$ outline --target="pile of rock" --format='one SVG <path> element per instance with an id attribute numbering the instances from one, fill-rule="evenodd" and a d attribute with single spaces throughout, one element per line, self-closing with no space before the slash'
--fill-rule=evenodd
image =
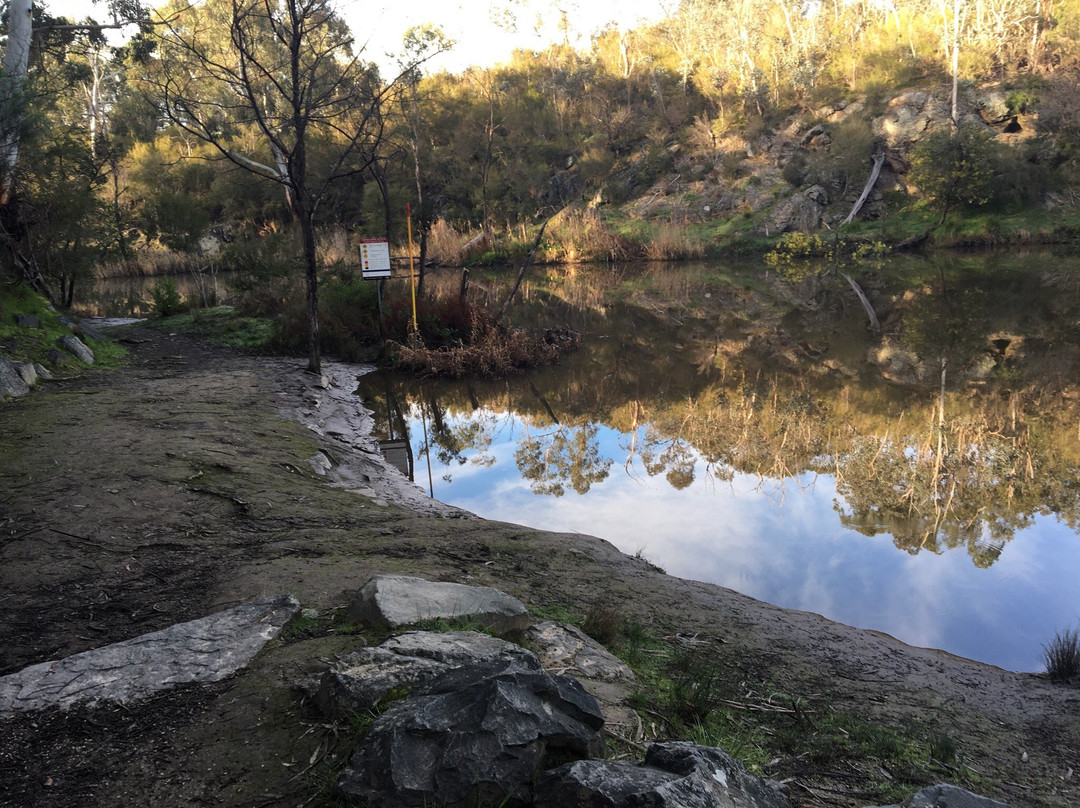
<path id="1" fill-rule="evenodd" d="M 0 355 L 0 400 L 9 397 L 20 397 L 25 395 L 41 380 L 49 380 L 53 378 L 52 373 L 40 363 L 16 361 L 4 356 Z M 57 341 L 57 347 L 50 350 L 47 356 L 49 362 L 56 367 L 69 364 L 73 358 L 87 364 L 93 364 L 95 360 L 94 352 L 73 333 L 62 335 Z M 107 338 L 88 324 L 75 325 L 63 318 L 59 318 L 61 323 L 91 338 L 103 341 Z M 29 314 L 15 314 L 14 318 L 16 325 L 21 328 L 38 329 L 42 327 L 39 317 Z"/>
<path id="2" fill-rule="evenodd" d="M 652 743 L 640 761 L 602 759 L 605 731 L 629 712 L 622 703 L 633 684 L 633 673 L 579 630 L 552 621 L 531 626 L 523 603 L 497 590 L 398 576 L 377 576 L 366 583 L 348 610 L 352 618 L 387 629 L 436 619 L 462 621 L 522 639 L 536 650 L 478 631 L 409 631 L 392 636 L 376 647 L 359 647 L 335 660 L 322 674 L 299 683 L 318 708 L 333 719 L 382 710 L 361 741 L 336 783 L 342 794 L 371 806 L 498 806 L 526 808 L 790 808 L 781 784 L 753 775 L 723 750 L 682 742 Z M 301 608 L 291 596 L 276 596 L 62 660 L 41 663 L 0 679 L 0 715 L 105 702 L 130 703 L 182 683 L 219 681 L 243 667 Z M 901 808 L 1009 808 L 952 786 L 938 785 L 912 796 Z"/>

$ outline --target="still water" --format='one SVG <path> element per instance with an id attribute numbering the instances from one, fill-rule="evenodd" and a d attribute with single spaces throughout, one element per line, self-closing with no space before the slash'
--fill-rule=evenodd
<path id="1" fill-rule="evenodd" d="M 861 276 L 882 321 L 882 333 L 872 333 L 853 293 L 832 278 L 792 283 L 760 268 L 711 265 L 535 272 L 514 312 L 521 322 L 568 326 L 583 333 L 583 346 L 554 366 L 500 381 L 424 381 L 380 372 L 361 377 L 358 393 L 376 415 L 378 436 L 435 497 L 488 518 L 603 537 L 627 553 L 639 553 L 673 575 L 720 584 L 757 598 L 1015 670 L 1040 670 L 1042 643 L 1080 619 L 1080 391 L 1080 264 L 1062 256 L 1032 255 L 897 260 Z M 474 283 L 469 295 L 502 299 L 495 283 Z M 450 272 L 432 285 L 456 295 L 459 275 Z M 947 393 L 940 396 L 943 359 Z"/>

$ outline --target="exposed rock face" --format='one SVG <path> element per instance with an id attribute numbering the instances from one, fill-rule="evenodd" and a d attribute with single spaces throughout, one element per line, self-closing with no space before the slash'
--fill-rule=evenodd
<path id="1" fill-rule="evenodd" d="M 803 194 L 796 194 L 779 204 L 772 214 L 769 225 L 769 233 L 773 235 L 783 233 L 797 231 L 811 231 L 819 228 L 822 220 L 821 207 L 816 203 Z"/>
<path id="2" fill-rule="evenodd" d="M 516 663 L 499 662 L 453 669 L 376 720 L 340 779 L 339 786 L 346 795 L 377 805 L 403 806 L 496 804 L 521 807 L 531 804 L 532 777 L 551 759 L 582 758 L 601 753 L 603 719 L 596 701 L 575 680 L 527 669 Z"/>
<path id="3" fill-rule="evenodd" d="M 0 714 L 56 707 L 63 709 L 82 703 L 92 704 L 104 701 L 123 703 L 143 698 L 183 683 L 220 681 L 244 666 L 284 625 L 300 608 L 292 596 L 280 595 L 261 599 L 213 615 L 56 661 L 40 663 L 0 679 Z"/>
<path id="4" fill-rule="evenodd" d="M 980 90 L 975 100 L 975 104 L 982 118 L 986 123 L 995 124 L 1003 123 L 1011 118 L 1013 114 L 1009 108 L 1006 96 L 1000 87 L 991 87 Z"/>
<path id="5" fill-rule="evenodd" d="M 472 587 L 454 583 L 432 582 L 408 576 L 380 575 L 372 578 L 364 585 L 349 607 L 348 614 L 350 619 L 381 628 L 392 629 L 430 619 L 462 620 L 472 622 L 500 634 L 512 634 L 524 631 L 529 621 L 527 609 L 518 599 L 489 587 Z"/>
<path id="6" fill-rule="evenodd" d="M 60 347 L 74 355 L 81 361 L 88 364 L 93 364 L 95 358 L 92 350 L 74 335 L 64 335 L 57 340 Z"/>
<path id="7" fill-rule="evenodd" d="M 803 192 L 806 197 L 818 205 L 824 207 L 830 205 L 830 197 L 827 190 L 819 184 L 815 184 L 808 188 Z"/>
<path id="8" fill-rule="evenodd" d="M 902 384 L 916 384 L 926 378 L 928 371 L 926 364 L 911 350 L 899 344 L 889 337 L 884 337 L 878 347 L 870 347 L 867 358 L 872 364 L 877 365 L 886 379 Z"/>
<path id="9" fill-rule="evenodd" d="M 535 655 L 516 645 L 478 632 L 411 632 L 388 639 L 380 647 L 359 649 L 335 662 L 322 676 L 314 695 L 316 703 L 325 715 L 344 718 L 356 712 L 372 708 L 395 690 L 422 687 L 453 668 L 487 661 L 516 662 L 523 668 L 540 671 L 540 664 Z"/>
<path id="10" fill-rule="evenodd" d="M 915 794 L 900 805 L 886 806 L 881 808 L 1010 808 L 1007 804 L 983 797 L 978 796 L 965 790 L 949 784 L 939 784 L 922 790 Z"/>
<path id="11" fill-rule="evenodd" d="M 0 357 L 0 399 L 7 397 L 20 397 L 26 395 L 29 391 L 29 387 L 18 367 L 5 357 Z"/>
<path id="12" fill-rule="evenodd" d="M 679 742 L 655 744 L 649 747 L 643 764 L 615 761 L 588 760 L 566 764 L 542 776 L 537 784 L 534 808 L 637 808 L 644 805 L 650 808 L 789 808 L 789 803 L 777 783 L 750 775 L 741 764 L 722 750 Z"/>

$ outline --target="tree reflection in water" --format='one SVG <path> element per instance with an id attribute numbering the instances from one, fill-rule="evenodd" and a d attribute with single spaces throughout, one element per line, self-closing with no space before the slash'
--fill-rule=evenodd
<path id="1" fill-rule="evenodd" d="M 800 308 L 797 292 L 785 286 L 782 308 L 765 296 L 704 286 L 704 274 L 693 275 L 666 300 L 631 285 L 626 301 L 580 293 L 558 283 L 547 297 L 532 289 L 525 300 L 594 337 L 558 367 L 499 382 L 445 383 L 372 375 L 360 394 L 378 414 L 380 398 L 409 402 L 395 409 L 428 413 L 432 454 L 452 480 L 455 468 L 490 466 L 511 455 L 519 475 L 536 495 L 562 497 L 603 485 L 616 461 L 639 482 L 662 478 L 675 490 L 749 480 L 783 493 L 783 485 L 826 475 L 835 482 L 835 511 L 841 524 L 866 536 L 889 535 L 897 547 L 911 554 L 963 549 L 980 568 L 992 566 L 1013 536 L 1041 515 L 1055 515 L 1075 530 L 1080 522 L 1080 448 L 1073 436 L 1080 416 L 1072 398 L 1017 371 L 992 337 L 1032 319 L 1013 305 L 1020 296 L 1037 317 L 1056 312 L 1044 329 L 1048 343 L 1065 304 L 1053 287 L 1022 280 L 990 288 L 981 275 L 938 268 L 920 287 L 894 293 L 894 306 L 882 317 L 883 336 L 868 337 L 858 308 L 843 316 L 844 306 Z M 884 383 L 885 365 L 867 365 L 865 357 L 889 339 L 910 355 L 907 386 Z M 974 384 L 969 370 L 976 362 L 992 369 Z M 808 360 L 800 373 L 787 358 L 802 353 Z M 608 275 L 612 290 L 623 281 Z M 857 370 L 836 373 L 846 362 Z"/>

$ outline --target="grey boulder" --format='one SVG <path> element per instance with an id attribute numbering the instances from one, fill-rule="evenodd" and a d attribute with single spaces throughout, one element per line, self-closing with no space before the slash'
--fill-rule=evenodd
<path id="1" fill-rule="evenodd" d="M 743 765 L 722 750 L 683 742 L 655 743 L 647 751 L 644 763 L 594 760 L 572 762 L 555 769 L 540 778 L 536 787 L 534 808 L 791 808 L 778 783 L 748 774 Z"/>
<path id="2" fill-rule="evenodd" d="M 0 399 L 7 397 L 20 397 L 26 395 L 29 391 L 29 387 L 18 367 L 6 357 L 0 357 Z"/>
<path id="3" fill-rule="evenodd" d="M 530 805 L 533 777 L 552 761 L 588 757 L 602 753 L 602 718 L 598 704 L 575 680 L 528 669 L 518 664 L 499 662 L 453 669 L 376 719 L 337 784 L 346 795 L 372 805 L 401 806 L 470 806 L 478 804 L 497 804 L 509 807 Z"/>
<path id="4" fill-rule="evenodd" d="M 93 364 L 95 358 L 93 351 L 74 335 L 64 335 L 57 340 L 60 347 L 72 354 L 81 361 L 87 364 Z"/>
<path id="5" fill-rule="evenodd" d="M 519 600 L 491 587 L 476 587 L 453 583 L 434 582 L 414 577 L 395 575 L 379 575 L 371 578 L 361 589 L 349 607 L 348 614 L 351 619 L 378 628 L 393 629 L 431 619 L 457 620 L 474 623 L 500 634 L 513 634 L 523 632 L 529 623 L 528 611 Z"/>
<path id="6" fill-rule="evenodd" d="M 405 688 L 411 690 L 427 684 L 453 668 L 490 661 L 516 662 L 526 669 L 540 670 L 540 664 L 534 655 L 519 646 L 478 632 L 410 632 L 387 639 L 380 647 L 359 649 L 336 660 L 322 676 L 314 693 L 315 702 L 324 714 L 337 718 L 345 718 L 357 712 L 371 709 L 388 697 Z"/>

